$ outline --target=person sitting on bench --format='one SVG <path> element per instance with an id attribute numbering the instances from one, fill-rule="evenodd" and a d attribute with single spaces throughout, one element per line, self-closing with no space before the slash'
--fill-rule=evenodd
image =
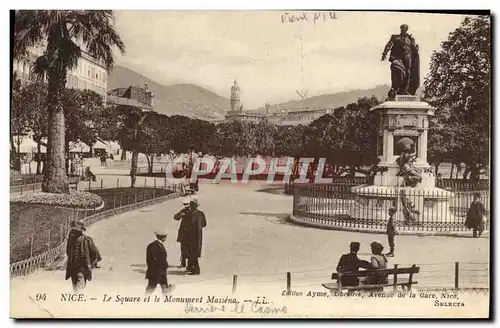
<path id="1" fill-rule="evenodd" d="M 357 257 L 357 253 L 360 248 L 360 242 L 351 242 L 350 247 L 350 253 L 342 255 L 339 261 L 337 268 L 337 273 L 354 273 L 358 272 L 360 268 L 368 269 L 372 269 L 373 267 L 371 263 L 363 260 L 361 260 Z M 351 276 L 341 276 L 341 282 L 342 286 L 359 286 L 359 278 Z"/>
<path id="2" fill-rule="evenodd" d="M 371 258 L 371 266 L 373 270 L 387 269 L 387 265 L 388 261 L 386 257 L 383 253 L 384 246 L 377 242 L 372 242 L 370 246 L 371 246 L 372 257 Z M 388 284 L 388 279 L 387 274 L 374 273 L 374 274 L 367 277 L 363 282 L 363 284 L 373 285 L 380 284 Z"/>
<path id="3" fill-rule="evenodd" d="M 86 182 L 90 180 L 95 182 L 96 181 L 96 177 L 90 169 L 90 167 L 86 167 L 85 174 L 84 174 Z"/>

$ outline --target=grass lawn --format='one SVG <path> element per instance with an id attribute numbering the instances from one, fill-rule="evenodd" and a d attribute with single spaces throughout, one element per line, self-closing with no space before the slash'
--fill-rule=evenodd
<path id="1" fill-rule="evenodd" d="M 78 215 L 78 218 L 82 219 L 87 216 L 114 208 L 170 194 L 172 191 L 164 189 L 147 187 L 131 188 L 117 188 L 97 190 L 91 190 L 91 192 L 99 195 L 104 201 L 104 206 L 98 210 L 78 211 L 72 209 L 53 206 L 10 203 L 10 264 L 30 257 L 30 253 L 35 256 L 44 252 L 49 248 L 57 246 L 67 235 L 70 221 Z"/>

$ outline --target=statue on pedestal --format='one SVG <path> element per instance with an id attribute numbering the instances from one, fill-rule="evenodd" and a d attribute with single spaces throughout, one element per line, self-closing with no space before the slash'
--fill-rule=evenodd
<path id="1" fill-rule="evenodd" d="M 400 26 L 401 33 L 398 35 L 392 35 L 382 54 L 382 62 L 386 59 L 387 53 L 391 50 L 389 60 L 391 63 L 391 89 L 388 94 L 388 100 L 394 100 L 396 95 L 415 95 L 416 91 L 420 85 L 420 69 L 418 49 L 419 49 L 414 38 L 409 34 L 407 34 L 408 29 L 408 25 L 404 24 Z"/>
<path id="2" fill-rule="evenodd" d="M 397 161 L 399 167 L 399 171 L 396 175 L 404 177 L 404 185 L 407 186 L 414 187 L 422 181 L 422 176 L 420 172 L 415 168 L 413 164 L 416 158 L 415 146 L 412 140 L 408 138 L 402 138 L 397 144 L 397 148 L 401 149 L 401 153 Z"/>

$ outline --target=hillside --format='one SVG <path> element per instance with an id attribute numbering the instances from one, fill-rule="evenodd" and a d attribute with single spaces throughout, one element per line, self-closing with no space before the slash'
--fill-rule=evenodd
<path id="1" fill-rule="evenodd" d="M 148 84 L 148 88 L 152 90 L 155 96 L 154 101 L 154 107 L 157 112 L 169 115 L 182 115 L 192 117 L 204 118 L 211 117 L 222 118 L 229 106 L 229 100 L 201 87 L 191 84 L 182 84 L 162 85 L 130 69 L 120 66 L 115 66 L 108 78 L 108 90 L 120 87 L 127 87 L 131 85 L 141 85 Z"/>
<path id="2" fill-rule="evenodd" d="M 166 115 L 182 115 L 190 117 L 205 118 L 223 118 L 229 107 L 229 99 L 220 96 L 213 92 L 199 86 L 192 84 L 182 84 L 162 85 L 130 69 L 120 66 L 116 66 L 108 77 L 108 90 L 120 87 L 126 87 L 132 85 L 143 85 L 147 83 L 149 88 L 155 93 L 154 104 L 155 110 Z M 379 85 L 374 88 L 361 90 L 361 89 L 342 92 L 311 97 L 303 100 L 291 101 L 283 103 L 271 105 L 270 112 L 276 112 L 283 109 L 292 110 L 307 108 L 335 108 L 351 103 L 356 102 L 358 98 L 375 96 L 380 100 L 385 99 L 388 91 L 390 87 L 386 85 Z M 254 111 L 264 112 L 266 110 L 262 106 Z"/>
<path id="3" fill-rule="evenodd" d="M 271 105 L 269 109 L 270 112 L 276 112 L 282 109 L 294 110 L 306 108 L 307 107 L 312 109 L 319 108 L 335 108 L 356 102 L 359 98 L 375 96 L 378 100 L 384 100 L 387 96 L 390 86 L 386 85 L 379 85 L 370 89 L 359 89 L 336 93 L 310 97 L 303 100 L 290 101 L 283 103 Z M 264 111 L 266 110 L 262 107 L 256 110 Z"/>

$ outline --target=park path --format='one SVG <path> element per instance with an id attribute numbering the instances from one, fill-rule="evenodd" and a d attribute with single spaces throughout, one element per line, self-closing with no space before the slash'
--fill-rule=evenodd
<path id="1" fill-rule="evenodd" d="M 321 282 L 327 282 L 341 255 L 348 251 L 350 241 L 361 241 L 361 256 L 366 258 L 370 243 L 376 240 L 387 246 L 386 235 L 325 230 L 299 226 L 287 222 L 285 218 L 291 211 L 293 197 L 262 191 L 267 185 L 200 184 L 199 202 L 201 210 L 205 212 L 208 224 L 204 231 L 204 245 L 200 262 L 201 276 L 186 276 L 177 268 L 169 268 L 169 283 L 176 285 L 176 290 L 188 293 L 205 288 L 213 288 L 226 294 L 231 292 L 232 276 L 238 274 L 238 286 L 249 288 L 267 288 L 271 285 L 284 290 L 286 272 L 292 272 L 292 287 L 321 290 Z M 87 293 L 95 293 L 112 287 L 127 291 L 144 292 L 145 250 L 148 243 L 154 240 L 154 231 L 165 227 L 170 231 L 166 243 L 169 264 L 176 267 L 179 263 L 179 246 L 176 242 L 178 223 L 172 216 L 182 208 L 182 199 L 174 199 L 163 203 L 140 209 L 98 222 L 89 227 L 87 234 L 93 237 L 103 256 L 100 269 L 94 270 L 94 280 L 88 284 Z M 422 267 L 420 276 L 423 283 L 453 286 L 453 262 L 487 263 L 489 256 L 489 238 L 459 238 L 431 236 L 396 236 L 396 257 L 390 259 L 389 265 L 418 263 Z M 28 294 L 33 298 L 36 293 L 50 291 L 71 292 L 71 282 L 64 280 L 64 270 L 48 271 L 41 270 L 31 275 L 11 279 L 11 303 L 16 304 L 26 298 Z M 39 303 L 32 302 L 33 311 L 58 311 L 47 303 L 42 308 Z"/>

